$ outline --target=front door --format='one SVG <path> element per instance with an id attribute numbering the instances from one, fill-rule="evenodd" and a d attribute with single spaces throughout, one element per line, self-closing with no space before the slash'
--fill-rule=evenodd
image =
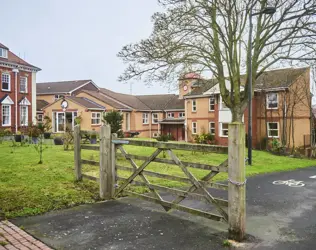
<path id="1" fill-rule="evenodd" d="M 65 130 L 65 113 L 63 112 L 57 112 L 56 121 L 57 125 L 56 128 L 56 132 L 64 132 Z"/>

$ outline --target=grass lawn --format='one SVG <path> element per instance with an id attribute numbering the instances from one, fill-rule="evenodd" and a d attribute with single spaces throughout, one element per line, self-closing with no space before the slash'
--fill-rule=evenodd
<path id="1" fill-rule="evenodd" d="M 98 184 L 90 181 L 85 181 L 81 183 L 75 183 L 74 179 L 73 162 L 73 151 L 64 151 L 62 146 L 49 145 L 43 154 L 44 164 L 38 164 L 39 158 L 38 154 L 32 145 L 15 148 L 13 153 L 11 153 L 10 143 L 6 142 L 0 145 L 0 207 L 5 213 L 8 218 L 18 216 L 33 215 L 56 209 L 67 207 L 82 203 L 90 203 L 98 199 Z"/>
<path id="2" fill-rule="evenodd" d="M 49 145 L 44 152 L 43 160 L 44 164 L 38 164 L 39 157 L 33 146 L 16 147 L 13 152 L 9 142 L 4 142 L 0 147 L 0 207 L 6 214 L 8 218 L 12 217 L 38 214 L 57 209 L 68 207 L 78 204 L 95 202 L 98 198 L 99 191 L 97 183 L 85 180 L 78 183 L 74 181 L 73 160 L 73 151 L 64 151 L 62 146 Z M 272 172 L 293 170 L 298 168 L 302 168 L 315 165 L 315 160 L 301 159 L 296 159 L 285 157 L 274 156 L 266 152 L 253 151 L 253 166 L 247 168 L 247 176 Z M 227 155 L 211 153 L 206 154 L 183 151 L 175 151 L 177 156 L 183 161 L 204 163 L 217 165 L 226 160 Z M 145 169 L 157 172 L 184 177 L 185 176 L 178 166 L 158 163 L 152 163 Z M 152 148 L 125 145 L 124 147 L 128 153 L 148 156 L 156 149 Z M 179 187 L 187 184 L 174 181 L 170 181 L 152 177 L 147 177 L 152 183 L 170 187 Z M 99 152 L 86 150 L 82 150 L 82 158 L 99 161 Z M 83 172 L 90 175 L 99 176 L 99 169 L 95 166 L 83 165 Z M 200 178 L 208 173 L 208 171 L 188 168 L 196 177 Z M 227 180 L 227 174 L 221 173 L 216 176 L 215 180 Z M 117 161 L 120 165 L 129 166 L 131 165 L 121 158 Z M 131 173 L 124 171 L 119 171 L 119 175 L 123 177 L 128 177 Z M 147 191 L 143 186 L 136 189 L 141 192 Z M 142 161 L 135 161 L 139 166 Z M 163 157 L 162 152 L 158 157 Z"/>

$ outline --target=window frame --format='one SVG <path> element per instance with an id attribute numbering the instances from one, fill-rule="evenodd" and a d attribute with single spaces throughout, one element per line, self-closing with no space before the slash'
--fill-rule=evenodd
<path id="1" fill-rule="evenodd" d="M 192 112 L 197 112 L 197 103 L 196 99 L 193 99 L 192 102 Z"/>
<path id="2" fill-rule="evenodd" d="M 216 133 L 216 131 L 215 122 L 209 122 L 209 133 L 213 135 L 217 134 Z M 214 124 L 214 127 L 211 126 L 211 124 Z M 210 131 L 214 130 L 214 132 L 213 133 Z"/>
<path id="3" fill-rule="evenodd" d="M 21 105 L 20 108 L 20 126 L 28 126 L 28 106 L 26 105 Z M 23 119 L 22 120 L 23 110 L 24 108 L 26 112 L 25 113 L 25 119 L 24 123 L 22 123 Z"/>
<path id="4" fill-rule="evenodd" d="M 197 129 L 197 122 L 192 122 L 192 134 L 195 134 L 193 135 L 198 134 Z M 195 127 L 194 125 L 195 123 Z M 194 132 L 194 130 L 195 130 L 195 131 Z"/>
<path id="5" fill-rule="evenodd" d="M 159 120 L 158 115 L 158 113 L 152 113 L 152 124 L 158 124 Z M 158 117 L 154 118 L 155 114 L 157 116 Z M 154 121 L 157 120 L 157 122 Z"/>
<path id="6" fill-rule="evenodd" d="M 185 112 L 179 112 L 179 118 L 185 118 Z"/>
<path id="7" fill-rule="evenodd" d="M 167 118 L 174 119 L 175 117 L 175 113 L 173 112 L 167 112 Z"/>
<path id="8" fill-rule="evenodd" d="M 44 119 L 43 120 L 44 116 L 43 114 L 37 114 L 37 121 L 38 123 L 42 123 Z M 40 118 L 41 116 L 41 120 Z"/>
<path id="9" fill-rule="evenodd" d="M 1 90 L 3 91 L 10 92 L 11 90 L 11 77 L 10 73 L 4 72 L 1 74 Z M 4 89 L 3 86 L 3 82 L 4 76 L 7 76 L 8 78 L 8 89 Z"/>
<path id="10" fill-rule="evenodd" d="M 55 94 L 54 97 L 54 101 L 56 101 L 62 98 L 63 96 L 64 95 Z M 57 99 L 56 97 L 57 95 Z"/>
<path id="11" fill-rule="evenodd" d="M 230 123 L 220 123 L 220 127 L 219 125 L 220 131 L 220 137 L 228 137 L 228 129 L 229 131 L 228 124 Z M 223 131 L 223 124 L 227 124 L 227 129 L 225 129 Z M 227 135 L 226 135 L 222 132 L 225 130 L 226 131 L 227 130 Z"/>
<path id="12" fill-rule="evenodd" d="M 91 112 L 91 125 L 101 125 L 101 112 Z M 99 123 L 95 123 L 92 121 L 96 120 L 98 122 L 99 120 Z M 96 115 L 96 117 L 92 117 L 95 115 Z"/>
<path id="13" fill-rule="evenodd" d="M 274 109 L 278 109 L 279 107 L 279 96 L 277 92 L 269 92 L 271 93 L 267 93 L 266 98 L 266 103 L 267 101 L 266 108 L 270 110 Z M 269 95 L 270 95 L 272 94 L 276 94 L 276 102 L 277 106 L 275 107 L 269 107 Z"/>
<path id="14" fill-rule="evenodd" d="M 20 83 L 19 90 L 20 88 L 20 93 L 28 93 L 28 78 L 25 76 L 20 76 Z M 25 79 L 25 91 L 22 91 L 21 88 L 21 80 L 24 79 Z"/>
<path id="15" fill-rule="evenodd" d="M 215 112 L 215 102 L 216 104 L 215 100 L 215 96 L 213 95 L 209 97 L 209 111 L 213 112 L 214 110 Z M 212 99 L 214 103 L 211 103 L 211 101 Z M 210 107 L 213 106 L 213 109 Z"/>
<path id="16" fill-rule="evenodd" d="M 267 122 L 267 126 L 268 138 L 279 138 L 280 133 L 279 128 L 280 128 L 279 126 L 279 122 Z M 271 129 L 269 128 L 269 124 L 277 124 L 277 129 Z M 278 135 L 276 136 L 272 136 L 270 135 L 270 131 L 277 131 L 278 133 Z"/>
<path id="17" fill-rule="evenodd" d="M 0 54 L 1 59 L 2 58 L 6 58 L 7 60 L 8 56 L 8 50 L 4 48 L 0 48 L 1 53 Z"/>
<path id="18" fill-rule="evenodd" d="M 149 124 L 149 118 L 148 113 L 142 113 L 142 124 Z"/>
<path id="19" fill-rule="evenodd" d="M 1 123 L 3 127 L 10 127 L 11 125 L 11 105 L 6 104 L 2 104 L 4 105 L 1 105 L 1 118 L 2 122 Z M 8 107 L 9 109 L 9 113 L 8 118 L 9 116 L 9 122 L 8 124 L 4 124 L 4 107 Z"/>

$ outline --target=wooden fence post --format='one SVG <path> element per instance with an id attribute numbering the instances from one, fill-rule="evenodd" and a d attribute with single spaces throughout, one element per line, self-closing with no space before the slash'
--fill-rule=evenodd
<path id="1" fill-rule="evenodd" d="M 103 199 L 110 199 L 113 197 L 114 189 L 114 184 L 113 180 L 114 174 L 112 169 L 111 152 L 111 129 L 110 125 L 103 125 L 102 127 L 101 125 L 100 144 L 100 198 Z"/>
<path id="2" fill-rule="evenodd" d="M 75 179 L 78 181 L 82 180 L 81 163 L 81 151 L 80 140 L 81 142 L 80 133 L 80 125 L 76 125 L 74 128 L 74 163 Z"/>
<path id="3" fill-rule="evenodd" d="M 113 175 L 112 180 L 114 187 L 112 190 L 112 192 L 111 194 L 113 199 L 115 193 L 116 183 L 117 185 L 117 180 L 116 163 L 116 154 L 117 146 L 113 143 L 112 142 L 111 149 L 111 157 L 112 171 Z M 117 134 L 115 133 L 113 133 L 111 137 L 112 140 L 116 140 L 117 138 Z"/>
<path id="4" fill-rule="evenodd" d="M 245 190 L 246 190 L 245 167 L 245 128 L 244 124 L 240 123 L 229 123 L 228 151 L 228 175 L 229 179 L 228 188 L 228 208 L 229 230 L 229 238 L 233 240 L 240 241 L 244 240 L 245 235 L 246 211 L 246 195 Z"/>

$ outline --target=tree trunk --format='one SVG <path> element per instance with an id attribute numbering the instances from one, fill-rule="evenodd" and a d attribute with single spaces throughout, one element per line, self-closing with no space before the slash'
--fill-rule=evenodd
<path id="1" fill-rule="evenodd" d="M 231 109 L 232 117 L 232 122 L 236 122 L 243 123 L 242 120 L 243 115 L 244 113 L 240 107 L 235 107 Z"/>

